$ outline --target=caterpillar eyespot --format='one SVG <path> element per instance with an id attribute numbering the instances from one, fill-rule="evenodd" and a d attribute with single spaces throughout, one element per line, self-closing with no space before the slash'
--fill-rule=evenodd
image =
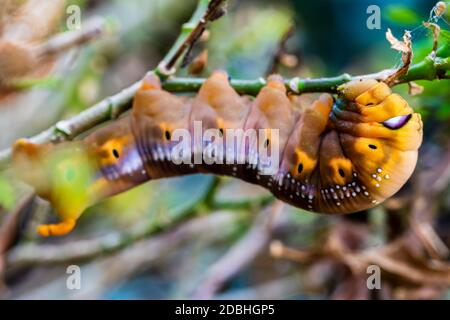
<path id="1" fill-rule="evenodd" d="M 181 97 L 162 90 L 158 77 L 148 74 L 135 96 L 131 114 L 95 131 L 80 142 L 86 157 L 74 157 L 77 169 L 84 162 L 89 163 L 92 173 L 85 182 L 86 186 L 82 191 L 68 186 L 62 191 L 50 184 L 38 187 L 38 193 L 49 200 L 64 220 L 77 219 L 87 207 L 107 197 L 124 191 L 149 180 L 198 173 L 207 173 L 232 176 L 267 188 L 278 198 L 294 206 L 316 212 L 333 214 L 354 212 L 373 207 L 398 191 L 413 172 L 422 138 L 422 122 L 419 114 L 415 113 L 401 96 L 392 92 L 385 83 L 366 79 L 347 83 L 339 88 L 341 93 L 334 99 L 330 94 L 323 94 L 301 112 L 296 109 L 293 100 L 288 98 L 283 80 L 278 76 L 269 77 L 266 85 L 254 99 L 239 95 L 231 86 L 225 73 L 217 70 L 201 87 L 197 95 L 192 98 Z M 192 150 L 186 155 L 173 140 L 178 129 L 193 136 L 198 122 L 203 131 L 213 129 L 224 142 L 224 148 L 209 149 L 207 158 L 221 159 L 222 164 L 199 163 L 178 163 L 175 158 L 191 160 L 202 155 L 201 148 L 211 146 L 211 139 L 194 139 L 186 144 Z M 44 174 L 59 175 L 58 169 L 40 172 L 35 160 L 45 163 L 48 155 L 62 146 L 36 146 L 22 140 L 14 150 L 14 156 L 21 164 L 39 172 L 40 180 L 53 181 Z M 261 131 L 266 133 L 261 143 L 244 143 L 252 139 L 245 135 L 241 142 L 245 147 L 233 149 L 231 157 L 244 162 L 230 164 L 223 160 L 233 142 L 227 141 L 228 130 Z M 264 159 L 258 154 L 260 146 L 276 158 Z M 73 199 L 73 194 L 77 195 L 76 208 L 59 199 Z M 276 164 L 276 171 L 266 174 L 264 169 Z M 105 155 L 104 150 L 112 150 L 114 160 Z M 39 150 L 43 150 L 32 156 L 27 150 Z M 28 179 L 36 188 L 36 180 Z"/>

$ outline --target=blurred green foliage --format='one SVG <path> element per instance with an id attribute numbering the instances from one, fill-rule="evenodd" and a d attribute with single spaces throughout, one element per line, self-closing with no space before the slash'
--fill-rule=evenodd
<path id="1" fill-rule="evenodd" d="M 383 18 L 389 22 L 395 24 L 399 24 L 403 26 L 410 26 L 414 27 L 422 22 L 420 15 L 415 11 L 409 7 L 405 5 L 397 4 L 393 4 L 385 7 L 383 11 Z"/>

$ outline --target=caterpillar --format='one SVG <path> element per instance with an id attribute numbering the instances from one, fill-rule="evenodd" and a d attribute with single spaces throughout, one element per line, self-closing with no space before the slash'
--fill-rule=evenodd
<path id="1" fill-rule="evenodd" d="M 255 98 L 240 95 L 231 87 L 226 72 L 215 71 L 204 83 L 195 97 L 178 96 L 163 90 L 159 78 L 153 74 L 147 75 L 135 95 L 131 113 L 91 133 L 81 140 L 54 145 L 50 144 L 38 145 L 24 139 L 18 140 L 13 146 L 13 158 L 23 179 L 34 187 L 38 195 L 48 200 L 61 218 L 61 223 L 38 226 L 38 233 L 43 236 L 66 234 L 74 228 L 76 221 L 86 208 L 108 197 L 125 191 L 149 180 L 199 173 L 233 176 L 268 189 L 274 196 L 291 205 L 315 212 L 333 214 L 355 212 L 376 206 L 398 191 L 411 175 L 416 165 L 419 147 L 422 141 L 422 119 L 399 94 L 393 93 L 386 83 L 370 79 L 358 79 L 342 85 L 336 98 L 329 94 L 323 94 L 308 105 L 299 103 L 297 97 L 288 94 L 282 78 L 276 75 L 270 76 L 266 84 Z M 185 149 L 180 148 L 180 141 L 174 138 L 181 131 L 193 135 L 197 127 L 211 137 L 200 136 L 184 142 Z M 245 133 L 239 139 L 229 140 L 227 130 L 236 130 Z M 218 158 L 223 162 L 207 163 L 205 154 Z M 217 148 L 209 148 L 215 139 L 224 142 Z M 257 137 L 245 134 L 252 130 L 263 132 Z M 267 167 L 276 169 L 267 174 Z M 194 162 L 195 158 L 201 158 L 200 163 Z M 262 150 L 269 156 L 264 159 Z"/>

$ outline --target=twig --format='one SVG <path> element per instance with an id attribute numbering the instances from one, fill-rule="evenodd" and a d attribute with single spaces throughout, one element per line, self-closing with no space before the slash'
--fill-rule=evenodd
<path id="1" fill-rule="evenodd" d="M 205 277 L 191 297 L 195 299 L 210 299 L 221 289 L 223 285 L 247 265 L 261 252 L 266 248 L 277 225 L 272 223 L 272 217 L 282 210 L 283 204 L 279 201 L 277 201 L 262 211 L 255 221 L 253 225 L 245 236 L 241 239 L 219 260 L 211 266 Z"/>
<path id="2" fill-rule="evenodd" d="M 34 192 L 30 192 L 24 196 L 16 207 L 5 219 L 5 220 L 0 227 L 0 293 L 5 286 L 4 284 L 5 262 L 5 255 L 7 251 L 13 243 L 16 237 L 19 224 L 20 217 L 22 210 L 28 206 L 33 200 L 35 196 Z"/>
<path id="3" fill-rule="evenodd" d="M 183 54 L 189 55 L 193 46 L 203 33 L 208 23 L 218 18 L 224 14 L 224 6 L 227 0 L 200 0 L 196 10 L 189 22 L 183 25 L 181 34 L 172 48 L 161 62 L 155 71 L 163 80 L 176 72 L 175 66 Z"/>
<path id="4" fill-rule="evenodd" d="M 414 246 L 415 236 L 412 232 L 407 232 L 394 241 L 381 246 L 357 251 L 349 250 L 344 236 L 331 232 L 326 239 L 324 245 L 294 253 L 297 249 L 286 247 L 280 243 L 277 248 L 275 257 L 279 258 L 283 258 L 304 264 L 308 264 L 316 262 L 322 259 L 332 260 L 347 265 L 354 276 L 366 274 L 367 266 L 372 265 L 377 265 L 386 271 L 400 278 L 411 282 L 418 285 L 429 285 L 443 287 L 450 285 L 450 267 L 449 263 L 435 264 L 425 258 L 412 256 L 411 254 L 412 246 Z M 330 246 L 330 242 L 338 242 L 338 245 L 334 245 Z"/>
<path id="5" fill-rule="evenodd" d="M 82 30 L 60 33 L 52 37 L 46 41 L 38 45 L 35 49 L 39 57 L 46 57 L 55 55 L 74 47 L 77 47 L 98 37 L 105 31 L 105 20 L 98 18 L 89 21 L 86 25 Z"/>

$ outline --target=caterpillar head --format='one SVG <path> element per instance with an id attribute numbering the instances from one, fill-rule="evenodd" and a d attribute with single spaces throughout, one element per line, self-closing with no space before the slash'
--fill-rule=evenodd
<path id="1" fill-rule="evenodd" d="M 362 79 L 347 83 L 339 88 L 341 93 L 334 105 L 330 116 L 332 124 L 339 133 L 340 142 L 345 154 L 352 162 L 359 177 L 368 188 L 374 203 L 380 202 L 396 193 L 411 175 L 415 167 L 417 160 L 418 149 L 422 141 L 422 123 L 420 114 L 416 113 L 400 95 L 393 93 L 385 83 L 370 79 Z"/>

